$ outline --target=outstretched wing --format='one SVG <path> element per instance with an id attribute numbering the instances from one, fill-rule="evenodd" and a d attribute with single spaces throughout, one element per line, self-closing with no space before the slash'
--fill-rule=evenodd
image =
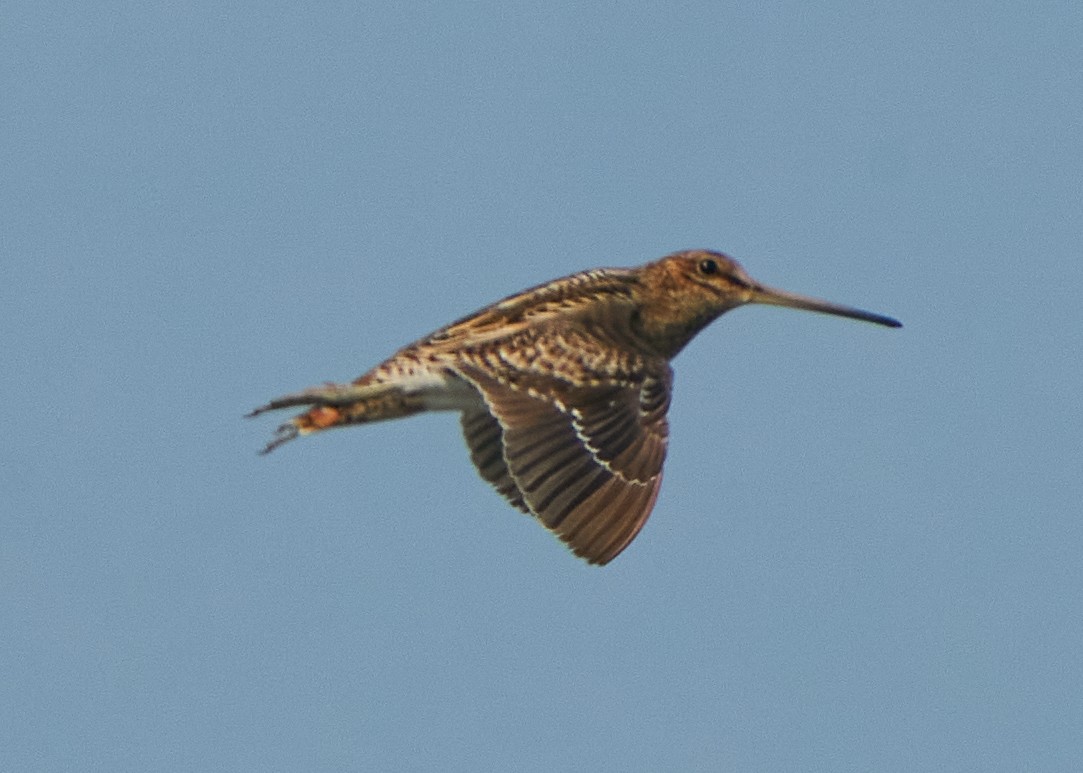
<path id="1" fill-rule="evenodd" d="M 479 412 L 463 414 L 463 426 L 472 457 L 482 475 L 516 506 L 528 510 L 569 545 L 573 552 L 592 563 L 606 564 L 622 551 L 638 533 L 651 512 L 660 486 L 668 436 L 667 415 L 671 378 L 669 367 L 662 362 L 655 372 L 634 380 L 576 385 L 551 377 L 506 378 L 481 367 L 465 366 L 459 372 L 479 390 L 489 411 L 488 418 Z"/>
<path id="2" fill-rule="evenodd" d="M 464 436 L 471 453 L 471 459 L 483 479 L 489 483 L 515 507 L 524 512 L 530 514 L 530 510 L 523 500 L 522 493 L 511 475 L 504 457 L 503 429 L 501 425 L 485 406 L 465 411 L 461 415 L 461 422 Z"/>

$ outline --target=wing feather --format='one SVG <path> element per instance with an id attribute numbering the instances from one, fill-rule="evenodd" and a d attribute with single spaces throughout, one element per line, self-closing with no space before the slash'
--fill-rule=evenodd
<path id="1" fill-rule="evenodd" d="M 530 509 L 523 500 L 521 491 L 511 476 L 504 458 L 503 439 L 503 429 L 501 425 L 486 408 L 481 407 L 463 412 L 461 418 L 463 433 L 471 453 L 471 458 L 482 478 L 490 484 L 515 507 L 524 512 L 530 514 Z"/>
<path id="2" fill-rule="evenodd" d="M 491 422 L 472 415 L 469 426 L 484 427 L 469 433 L 466 416 L 463 423 L 476 465 L 485 460 L 489 466 L 478 470 L 514 503 L 514 497 L 581 556 L 593 563 L 605 564 L 621 552 L 642 528 L 654 505 L 660 485 L 668 434 L 666 420 L 670 375 L 665 363 L 652 377 L 612 384 L 571 385 L 552 377 L 548 383 L 534 373 L 530 379 L 509 379 L 475 366 L 462 366 L 460 374 L 477 388 L 485 401 Z M 491 423 L 497 423 L 504 465 L 493 463 L 492 445 L 497 434 Z M 513 494 L 504 493 L 514 485 Z"/>

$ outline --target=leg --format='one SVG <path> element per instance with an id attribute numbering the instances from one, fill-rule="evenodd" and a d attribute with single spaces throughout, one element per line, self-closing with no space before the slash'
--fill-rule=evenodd
<path id="1" fill-rule="evenodd" d="M 251 418 L 268 411 L 297 406 L 312 406 L 310 409 L 278 427 L 273 438 L 260 453 L 266 454 L 296 437 L 332 428 L 408 416 L 426 409 L 420 394 L 406 392 L 397 385 L 385 383 L 369 384 L 328 384 L 276 399 L 246 415 Z"/>

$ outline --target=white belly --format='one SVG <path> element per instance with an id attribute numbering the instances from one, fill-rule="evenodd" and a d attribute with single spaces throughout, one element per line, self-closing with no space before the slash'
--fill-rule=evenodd
<path id="1" fill-rule="evenodd" d="M 434 411 L 460 411 L 478 407 L 484 404 L 480 395 L 472 385 L 458 377 L 440 372 L 420 371 L 401 378 L 395 383 L 404 393 L 418 396 L 426 409 Z"/>

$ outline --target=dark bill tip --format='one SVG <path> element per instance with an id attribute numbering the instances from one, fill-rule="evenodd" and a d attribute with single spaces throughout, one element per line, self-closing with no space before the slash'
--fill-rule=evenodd
<path id="1" fill-rule="evenodd" d="M 856 308 L 763 286 L 756 287 L 750 302 L 799 309 L 859 320 L 893 328 L 902 328 L 902 323 L 894 318 Z"/>

